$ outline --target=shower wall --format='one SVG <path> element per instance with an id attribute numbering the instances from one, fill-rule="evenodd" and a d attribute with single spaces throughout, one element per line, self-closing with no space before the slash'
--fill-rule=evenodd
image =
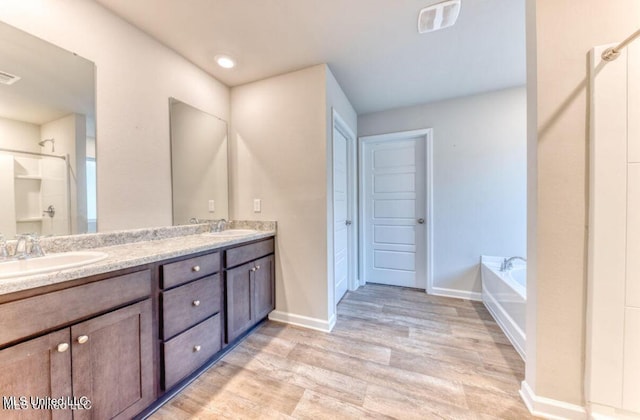
<path id="1" fill-rule="evenodd" d="M 586 397 L 592 413 L 616 418 L 633 413 L 640 416 L 640 261 L 638 257 L 640 253 L 640 42 L 635 42 L 616 61 L 606 62 L 601 59 L 601 54 L 608 46 L 594 48 L 592 52 L 591 81 L 591 115 L 589 237 L 588 297 Z"/>
<path id="2" fill-rule="evenodd" d="M 67 166 L 64 159 L 38 156 L 19 153 L 0 152 L 0 196 L 1 200 L 0 211 L 0 233 L 9 239 L 20 233 L 37 233 L 43 235 L 65 235 L 70 233 L 69 210 L 69 188 Z M 0 117 L 0 148 L 35 153 L 51 153 L 51 144 L 47 143 L 43 148 L 37 144 L 43 137 L 44 126 Z M 59 129 L 54 133 L 49 124 L 49 137 L 56 138 L 56 155 L 64 154 L 67 149 L 64 139 L 69 137 L 75 142 L 75 137 L 68 136 Z M 54 218 L 42 214 L 52 204 L 56 210 Z"/>
<path id="3" fill-rule="evenodd" d="M 16 234 L 31 233 L 36 233 L 40 235 L 65 235 L 70 233 L 67 166 L 65 159 L 46 157 L 42 157 L 0 152 L 0 194 L 2 201 L 0 208 L 0 232 L 8 238 L 13 238 Z M 43 213 L 51 204 L 55 209 L 55 215 L 51 217 Z"/>

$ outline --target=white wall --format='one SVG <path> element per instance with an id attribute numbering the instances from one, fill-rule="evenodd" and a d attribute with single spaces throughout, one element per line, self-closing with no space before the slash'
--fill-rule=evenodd
<path id="1" fill-rule="evenodd" d="M 232 164 L 230 173 L 231 185 L 231 214 L 233 219 L 278 220 L 278 231 L 276 257 L 276 312 L 312 318 L 321 324 L 328 320 L 327 285 L 326 145 L 327 139 L 325 98 L 326 92 L 326 66 L 318 65 L 309 68 L 237 87 L 231 88 L 231 107 L 232 111 L 230 145 Z M 256 197 L 262 200 L 262 212 L 253 213 L 253 201 Z"/>
<path id="2" fill-rule="evenodd" d="M 433 161 L 434 256 L 433 266 L 434 286 L 438 292 L 479 298 L 472 294 L 481 292 L 479 261 L 480 255 L 514 256 L 526 254 L 526 90 L 522 87 L 417 106 L 364 115 L 358 117 L 358 135 L 363 136 L 425 128 L 434 128 Z"/>
<path id="3" fill-rule="evenodd" d="M 69 196 L 71 224 L 69 233 L 87 233 L 86 190 L 86 116 L 79 114 L 70 114 L 62 118 L 41 125 L 41 139 L 48 139 L 53 138 L 55 142 L 55 155 L 69 155 L 69 163 L 71 170 L 69 174 L 70 178 Z M 52 154 L 52 144 L 48 142 L 40 148 L 40 153 Z M 61 213 L 55 217 L 61 217 L 63 213 Z"/>
<path id="4" fill-rule="evenodd" d="M 95 63 L 97 90 L 98 224 L 100 231 L 171 224 L 171 195 L 168 97 L 174 97 L 228 121 L 229 115 L 229 89 L 180 56 L 92 1 L 72 0 L 63 1 L 43 0 L 10 0 L 0 3 L 0 20 L 89 59 Z"/>

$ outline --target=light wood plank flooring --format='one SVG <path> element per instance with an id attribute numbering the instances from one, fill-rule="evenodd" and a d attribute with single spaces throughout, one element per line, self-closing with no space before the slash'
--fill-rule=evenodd
<path id="1" fill-rule="evenodd" d="M 302 419 L 386 418 L 409 419 L 521 419 L 532 418 L 517 393 L 524 375 L 524 364 L 482 303 L 430 296 L 417 290 L 377 285 L 368 285 L 346 295 L 338 307 L 338 321 L 332 333 L 328 334 L 273 322 L 266 322 L 217 364 L 154 414 L 153 419 L 227 418 Z"/>

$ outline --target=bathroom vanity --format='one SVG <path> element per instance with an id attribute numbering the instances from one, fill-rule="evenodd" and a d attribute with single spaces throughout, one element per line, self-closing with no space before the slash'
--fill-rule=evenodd
<path id="1" fill-rule="evenodd" d="M 44 413 L 33 408 L 38 404 L 49 409 L 60 406 L 68 409 L 49 411 L 53 418 L 132 418 L 167 399 L 212 364 L 274 309 L 274 231 L 261 231 L 255 233 L 229 237 L 219 237 L 206 233 L 149 241 L 144 241 L 99 248 L 110 256 L 102 262 L 59 272 L 25 277 L 21 291 L 13 278 L 0 285 L 0 384 L 3 395 L 3 413 L 38 418 Z"/>

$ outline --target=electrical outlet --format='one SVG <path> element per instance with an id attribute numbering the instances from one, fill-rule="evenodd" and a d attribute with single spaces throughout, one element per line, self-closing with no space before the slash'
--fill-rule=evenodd
<path id="1" fill-rule="evenodd" d="M 208 211 L 211 213 L 215 212 L 215 200 L 209 200 L 208 203 Z"/>
<path id="2" fill-rule="evenodd" d="M 261 212 L 261 199 L 254 199 L 253 204 L 253 209 L 255 213 L 257 213 Z"/>

